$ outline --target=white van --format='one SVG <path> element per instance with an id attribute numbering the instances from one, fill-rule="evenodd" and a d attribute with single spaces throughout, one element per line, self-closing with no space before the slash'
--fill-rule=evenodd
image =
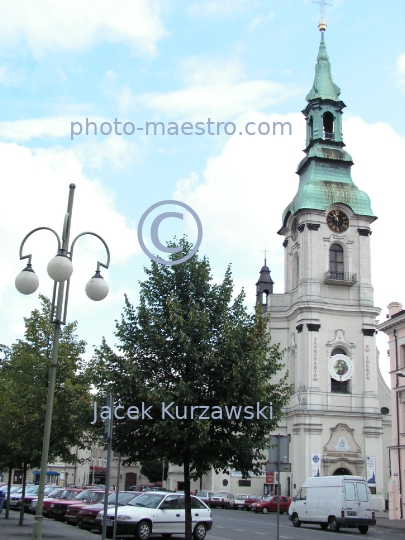
<path id="1" fill-rule="evenodd" d="M 341 527 L 358 528 L 363 535 L 368 532 L 368 526 L 376 523 L 371 494 L 366 481 L 362 476 L 336 476 L 313 477 L 306 480 L 289 507 L 288 518 L 295 527 L 300 527 L 301 523 L 319 524 L 323 530 L 329 526 L 332 531 L 338 532 Z"/>

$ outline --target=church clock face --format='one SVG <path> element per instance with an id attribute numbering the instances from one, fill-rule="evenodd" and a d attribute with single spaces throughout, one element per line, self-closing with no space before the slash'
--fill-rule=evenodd
<path id="1" fill-rule="evenodd" d="M 349 220 L 347 216 L 343 211 L 338 209 L 334 209 L 329 212 L 327 216 L 327 223 L 329 227 L 332 231 L 341 233 L 347 231 L 349 224 Z"/>
<path id="2" fill-rule="evenodd" d="M 293 241 L 295 241 L 297 237 L 298 231 L 298 219 L 296 218 L 294 218 L 291 228 L 291 237 Z"/>

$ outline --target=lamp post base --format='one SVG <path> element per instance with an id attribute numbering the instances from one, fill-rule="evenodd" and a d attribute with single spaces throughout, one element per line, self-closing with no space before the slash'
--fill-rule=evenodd
<path id="1" fill-rule="evenodd" d="M 35 516 L 34 518 L 34 522 L 32 531 L 32 535 L 31 539 L 34 540 L 41 540 L 42 536 L 42 529 L 43 521 L 44 517 L 42 515 L 40 516 Z"/>

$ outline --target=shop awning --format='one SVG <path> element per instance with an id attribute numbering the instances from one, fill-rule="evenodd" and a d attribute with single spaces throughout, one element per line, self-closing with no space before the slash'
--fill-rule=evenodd
<path id="1" fill-rule="evenodd" d="M 46 474 L 46 476 L 54 476 L 59 475 L 59 472 L 53 471 L 47 471 Z M 40 471 L 34 471 L 33 474 L 36 475 L 40 475 Z"/>

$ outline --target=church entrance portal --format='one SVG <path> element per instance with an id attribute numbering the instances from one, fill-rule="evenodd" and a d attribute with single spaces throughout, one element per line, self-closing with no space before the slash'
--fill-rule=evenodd
<path id="1" fill-rule="evenodd" d="M 334 476 L 347 475 L 353 475 L 353 473 L 349 470 L 346 468 L 337 468 L 333 473 Z"/>

